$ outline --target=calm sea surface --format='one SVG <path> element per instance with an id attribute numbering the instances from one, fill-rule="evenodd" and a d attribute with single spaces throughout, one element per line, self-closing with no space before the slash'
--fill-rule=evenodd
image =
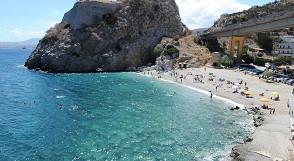
<path id="1" fill-rule="evenodd" d="M 161 81 L 131 73 L 79 74 L 51 74 L 29 70 L 22 66 L 32 50 L 28 49 L 0 49 L 0 161 L 20 160 L 117 160 L 218 160 L 228 154 L 234 143 L 242 142 L 242 138 L 250 132 L 251 126 L 251 118 L 244 111 L 233 112 L 228 109 L 229 105 L 219 100 L 214 99 L 210 101 L 209 96 L 197 92 L 191 89 L 171 83 Z"/>

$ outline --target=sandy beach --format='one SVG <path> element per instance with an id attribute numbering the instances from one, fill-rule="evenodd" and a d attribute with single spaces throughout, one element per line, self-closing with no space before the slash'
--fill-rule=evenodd
<path id="1" fill-rule="evenodd" d="M 245 74 L 242 72 L 234 70 L 222 69 L 218 69 L 207 67 L 197 68 L 179 69 L 175 70 L 178 76 L 177 79 L 169 73 L 157 73 L 156 71 L 152 71 L 154 77 L 161 76 L 161 79 L 163 79 L 175 82 L 206 91 L 212 91 L 213 98 L 218 96 L 221 97 L 226 98 L 243 105 L 250 112 L 250 108 L 259 107 L 264 104 L 268 105 L 271 108 L 275 108 L 275 114 L 270 114 L 270 109 L 262 109 L 256 114 L 251 116 L 254 118 L 261 116 L 264 120 L 262 124 L 256 128 L 255 132 L 249 137 L 254 140 L 240 145 L 236 145 L 235 148 L 239 155 L 246 160 L 289 160 L 289 158 L 293 158 L 293 151 L 294 147 L 291 138 L 292 138 L 289 120 L 290 116 L 288 115 L 289 109 L 287 103 L 289 96 L 293 89 L 291 86 L 280 83 L 268 83 L 264 80 L 252 75 Z M 269 98 L 274 97 L 271 92 L 278 92 L 280 97 L 280 101 L 275 101 L 271 100 L 265 103 L 260 100 L 262 98 Z M 227 84 L 227 80 L 237 83 L 243 80 L 242 84 L 238 87 L 238 93 L 233 93 L 234 89 L 232 88 L 233 84 Z M 245 91 L 245 81 L 248 88 L 248 90 L 254 93 L 248 98 L 240 94 L 241 91 Z M 204 82 L 202 84 L 194 80 L 196 74 L 204 76 L 203 78 L 199 78 Z M 208 81 L 209 73 L 211 73 L 215 76 L 213 81 Z M 225 79 L 225 81 L 218 81 L 221 77 Z M 264 96 L 260 96 L 259 93 L 264 93 Z M 181 82 L 180 78 L 181 74 L 183 77 Z"/>

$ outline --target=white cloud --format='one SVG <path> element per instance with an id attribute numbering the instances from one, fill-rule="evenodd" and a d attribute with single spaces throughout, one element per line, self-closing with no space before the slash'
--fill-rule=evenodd
<path id="1" fill-rule="evenodd" d="M 22 35 L 26 33 L 21 32 L 18 28 L 13 28 L 15 29 L 11 30 L 11 33 L 18 35 Z"/>
<path id="2" fill-rule="evenodd" d="M 37 31 L 29 30 L 31 31 L 27 31 L 26 34 L 33 37 L 41 37 L 45 35 L 45 32 L 43 31 Z"/>
<path id="3" fill-rule="evenodd" d="M 11 30 L 11 33 L 18 35 L 24 35 L 30 37 L 41 37 L 45 35 L 45 32 L 43 31 L 33 31 L 35 30 L 22 31 L 18 28 L 14 28 L 16 29 Z"/>
<path id="4" fill-rule="evenodd" d="M 43 24 L 52 26 L 56 26 L 54 25 L 60 22 L 57 21 L 47 21 L 43 22 Z"/>
<path id="5" fill-rule="evenodd" d="M 245 10 L 246 9 L 250 8 L 250 6 L 242 4 L 241 4 L 235 0 L 176 0 L 177 4 L 178 5 L 181 17 L 183 23 L 188 26 L 189 29 L 193 29 L 212 26 L 214 21 L 216 21 L 219 16 L 224 13 L 232 13 Z"/>
<path id="6" fill-rule="evenodd" d="M 60 12 L 59 11 L 55 9 L 56 10 L 52 10 L 52 13 L 56 15 L 58 15 Z"/>

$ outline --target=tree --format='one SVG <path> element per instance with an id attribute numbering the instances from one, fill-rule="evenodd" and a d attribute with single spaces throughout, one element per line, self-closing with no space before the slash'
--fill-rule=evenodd
<path id="1" fill-rule="evenodd" d="M 219 39 L 207 39 L 206 42 L 206 46 L 209 50 L 211 52 L 220 51 L 218 52 L 223 52 L 224 51 L 223 48 L 221 48 L 220 44 L 218 40 Z"/>
<path id="2" fill-rule="evenodd" d="M 257 43 L 264 49 L 269 52 L 271 52 L 273 49 L 273 41 L 271 37 L 269 32 L 261 32 L 257 33 Z"/>
<path id="3" fill-rule="evenodd" d="M 159 44 L 154 48 L 154 52 L 158 57 L 164 50 L 164 45 L 160 44 Z"/>
<path id="4" fill-rule="evenodd" d="M 280 57 L 274 60 L 275 65 L 278 66 L 291 64 L 291 57 L 287 56 L 282 56 L 284 57 Z"/>
<path id="5" fill-rule="evenodd" d="M 271 76 L 272 76 L 273 73 L 270 71 L 265 71 L 263 74 L 265 78 L 267 78 Z"/>
<path id="6" fill-rule="evenodd" d="M 284 74 L 287 75 L 292 75 L 293 72 L 292 71 L 290 68 L 284 68 L 283 71 Z"/>
<path id="7" fill-rule="evenodd" d="M 221 64 L 226 67 L 233 67 L 234 66 L 234 62 L 233 58 L 227 55 L 226 55 L 222 57 L 221 60 Z"/>

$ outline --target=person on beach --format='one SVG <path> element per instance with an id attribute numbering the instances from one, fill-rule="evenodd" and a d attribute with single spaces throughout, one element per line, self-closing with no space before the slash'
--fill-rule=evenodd
<path id="1" fill-rule="evenodd" d="M 272 113 L 274 116 L 275 110 L 274 106 L 271 110 L 272 110 Z"/>
<path id="2" fill-rule="evenodd" d="M 216 90 L 217 92 L 218 85 L 216 85 Z"/>
<path id="3" fill-rule="evenodd" d="M 210 90 L 210 98 L 211 100 L 213 95 L 211 91 Z"/>

